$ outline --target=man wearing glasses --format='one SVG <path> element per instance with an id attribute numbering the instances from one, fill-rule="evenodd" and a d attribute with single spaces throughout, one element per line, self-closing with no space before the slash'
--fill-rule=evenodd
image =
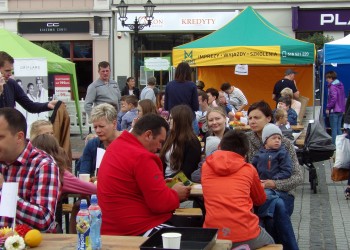
<path id="1" fill-rule="evenodd" d="M 31 113 L 38 113 L 54 109 L 57 100 L 52 101 L 43 103 L 34 102 L 29 99 L 27 95 L 23 90 L 19 84 L 13 79 L 11 77 L 13 73 L 13 67 L 14 61 L 13 57 L 4 51 L 0 51 L 0 108 L 7 107 L 15 108 L 15 102 L 17 102 L 26 110 Z"/>

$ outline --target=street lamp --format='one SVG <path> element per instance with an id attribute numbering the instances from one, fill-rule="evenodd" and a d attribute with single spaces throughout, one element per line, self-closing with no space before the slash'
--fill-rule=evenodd
<path id="1" fill-rule="evenodd" d="M 127 13 L 128 5 L 123 1 L 125 0 L 121 0 L 119 4 L 117 7 L 119 15 L 119 19 L 121 22 L 123 27 L 127 27 L 131 30 L 134 31 L 134 38 L 133 42 L 134 46 L 134 67 L 135 81 L 138 86 L 138 70 L 139 68 L 138 63 L 139 65 L 138 50 L 139 44 L 138 37 L 139 31 L 148 26 L 150 27 L 153 19 L 153 13 L 156 6 L 149 0 L 147 2 L 144 6 L 146 16 L 145 18 L 147 22 L 148 23 L 140 23 L 137 17 L 135 17 L 134 23 L 128 24 L 124 22 L 127 20 Z"/>

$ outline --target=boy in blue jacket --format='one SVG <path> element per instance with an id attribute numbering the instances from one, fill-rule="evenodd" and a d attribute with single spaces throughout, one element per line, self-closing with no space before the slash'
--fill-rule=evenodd
<path id="1" fill-rule="evenodd" d="M 290 177 L 292 172 L 292 162 L 288 152 L 281 144 L 282 138 L 282 132 L 276 125 L 269 123 L 264 128 L 262 132 L 262 140 L 264 144 L 257 154 L 253 157 L 252 163 L 257 169 L 259 176 L 261 180 L 275 180 L 286 179 Z M 282 198 L 289 194 L 286 192 L 273 190 L 271 189 L 265 189 L 266 194 L 267 198 L 266 202 L 260 207 L 257 212 L 259 217 L 264 217 L 268 216 L 273 217 L 274 209 L 278 198 Z"/>

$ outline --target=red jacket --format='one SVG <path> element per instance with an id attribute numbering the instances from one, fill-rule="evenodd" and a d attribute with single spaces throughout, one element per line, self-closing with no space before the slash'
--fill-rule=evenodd
<path id="1" fill-rule="evenodd" d="M 179 207 L 179 198 L 177 192 L 167 187 L 163 175 L 162 163 L 158 156 L 146 150 L 133 134 L 125 131 L 111 144 L 110 144 L 105 153 L 98 172 L 98 183 L 97 188 L 98 202 L 102 211 L 102 224 L 101 233 L 107 235 L 138 235 L 170 219 L 174 210 Z"/>
<path id="2" fill-rule="evenodd" d="M 233 242 L 239 242 L 249 240 L 258 236 L 260 232 L 258 224 L 260 219 L 252 211 L 253 205 L 261 205 L 266 201 L 266 196 L 255 168 L 250 164 L 245 162 L 243 157 L 233 152 L 218 150 L 208 157 L 202 167 L 202 181 L 204 201 L 205 201 L 206 214 L 204 228 L 219 228 L 218 238 L 231 240 Z"/>

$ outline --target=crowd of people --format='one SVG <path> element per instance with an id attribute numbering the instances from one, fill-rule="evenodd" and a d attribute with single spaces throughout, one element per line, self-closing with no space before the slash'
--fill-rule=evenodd
<path id="1" fill-rule="evenodd" d="M 40 120 L 33 123 L 30 132 L 30 140 L 26 140 L 27 126 L 25 117 L 14 108 L 16 101 L 30 112 L 36 113 L 53 109 L 57 101 L 42 103 L 31 100 L 11 77 L 13 58 L 6 53 L 0 52 L 0 137 L 0 188 L 4 182 L 15 181 L 20 183 L 18 198 L 16 222 L 29 225 L 45 232 L 58 232 L 58 226 L 55 220 L 56 205 L 62 195 L 72 192 L 88 195 L 97 193 L 103 216 L 101 233 L 111 235 L 129 235 L 150 236 L 161 228 L 179 226 L 172 212 L 189 198 L 191 188 L 180 181 L 171 187 L 166 184 L 181 171 L 188 179 L 202 184 L 205 214 L 203 227 L 219 228 L 218 238 L 231 240 L 234 246 L 247 244 L 253 249 L 274 243 L 281 243 L 285 249 L 298 249 L 291 221 L 294 206 L 295 188 L 302 183 L 302 170 L 299 164 L 294 145 L 291 126 L 297 124 L 300 110 L 299 93 L 294 79 L 296 72 L 290 69 L 285 72 L 285 77 L 275 84 L 272 97 L 277 103 L 273 110 L 266 101 L 250 103 L 240 89 L 229 83 L 223 83 L 219 89 L 206 88 L 203 81 L 192 82 L 191 69 L 187 63 L 180 63 L 175 72 L 175 79 L 166 85 L 165 91 L 159 91 L 156 87 L 156 77 L 150 77 L 145 88 L 141 91 L 137 88 L 133 77 L 128 78 L 124 89 L 120 91 L 118 84 L 110 78 L 111 69 L 109 63 L 104 61 L 98 64 L 99 78 L 88 87 L 85 103 L 85 110 L 96 134 L 88 137 L 83 153 L 76 166 L 79 173 L 88 174 L 99 184 L 84 183 L 71 172 L 71 163 L 65 151 L 53 136 L 52 125 L 49 121 Z M 344 89 L 335 72 L 327 72 L 326 77 L 329 87 L 327 110 L 334 136 L 340 134 L 341 118 L 346 110 L 345 128 L 349 128 L 349 99 L 345 107 Z M 248 132 L 233 130 L 228 127 L 229 121 L 236 119 L 234 114 L 246 110 L 250 128 Z M 96 168 L 98 148 L 106 150 L 100 166 Z M 11 218 L 0 217 L 0 227 L 12 225 Z M 350 182 L 346 192 L 350 195 Z M 74 232 L 74 219 L 70 229 Z"/>

